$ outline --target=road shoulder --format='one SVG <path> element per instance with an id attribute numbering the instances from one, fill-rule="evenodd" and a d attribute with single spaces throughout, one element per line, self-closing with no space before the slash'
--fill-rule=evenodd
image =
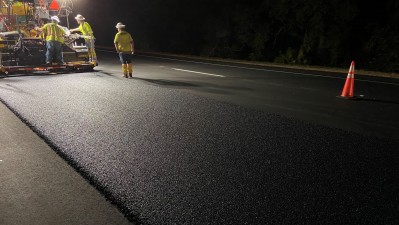
<path id="1" fill-rule="evenodd" d="M 130 224 L 126 218 L 92 186 L 60 157 L 40 138 L 2 103 L 0 102 L 0 181 L 1 185 L 0 192 L 0 224 L 17 225 L 30 224 L 88 224 Z"/>

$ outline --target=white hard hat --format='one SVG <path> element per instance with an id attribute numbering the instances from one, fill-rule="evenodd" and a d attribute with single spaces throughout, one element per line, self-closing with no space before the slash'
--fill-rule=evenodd
<path id="1" fill-rule="evenodd" d="M 52 21 L 56 21 L 58 24 L 60 22 L 60 18 L 59 20 L 58 16 L 53 16 L 50 18 Z"/>
<path id="2" fill-rule="evenodd" d="M 86 19 L 80 14 L 76 14 L 78 15 L 75 17 L 76 20 L 80 20 L 81 21 Z"/>
<path id="3" fill-rule="evenodd" d="M 116 28 L 125 28 L 125 25 L 123 23 L 119 22 L 118 24 L 117 22 Z"/>

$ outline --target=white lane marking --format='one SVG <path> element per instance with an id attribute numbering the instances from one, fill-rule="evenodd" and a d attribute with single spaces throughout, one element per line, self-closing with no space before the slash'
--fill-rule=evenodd
<path id="1" fill-rule="evenodd" d="M 242 69 L 252 70 L 269 72 L 273 72 L 291 74 L 307 76 L 320 77 L 325 78 L 338 79 L 342 79 L 342 80 L 346 79 L 346 75 L 343 77 L 329 76 L 325 75 L 311 74 L 305 73 L 291 72 L 276 70 L 264 69 L 258 68 L 254 68 L 241 66 L 225 65 L 226 64 L 211 63 L 201 62 L 189 60 L 185 60 L 169 58 L 155 56 L 141 55 L 139 56 L 145 57 L 162 59 L 167 60 L 184 62 L 200 64 L 207 65 L 219 66 L 226 67 Z M 391 85 L 399 86 L 399 83 L 384 82 L 380 81 L 375 81 L 364 79 L 356 79 L 356 81 L 360 81 L 364 82 Z M 115 51 L 111 51 L 103 50 L 101 51 L 107 52 L 111 52 L 115 53 Z"/>
<path id="2" fill-rule="evenodd" d="M 194 73 L 199 74 L 213 76 L 220 77 L 224 77 L 226 76 L 215 74 L 207 73 L 195 71 L 181 69 L 175 68 L 170 68 L 177 71 L 187 72 L 190 73 Z"/>
<path id="3" fill-rule="evenodd" d="M 217 66 L 234 68 L 252 70 L 270 72 L 275 72 L 280 73 L 291 74 L 307 76 L 318 77 L 336 79 L 342 79 L 342 80 L 346 79 L 347 75 L 345 72 L 344 77 L 332 76 L 323 75 L 317 74 L 312 74 L 304 73 L 292 72 L 276 70 L 264 69 L 258 68 L 254 68 L 242 66 L 224 65 L 226 64 L 210 63 L 193 61 L 189 60 L 185 60 L 169 58 L 153 56 L 144 55 L 140 55 L 140 56 L 145 57 L 162 59 L 167 60 L 184 62 L 200 64 Z M 399 83 L 384 82 L 380 81 L 375 81 L 364 79 L 356 79 L 356 81 L 360 81 L 364 82 L 373 83 L 383 84 L 399 86 Z"/>

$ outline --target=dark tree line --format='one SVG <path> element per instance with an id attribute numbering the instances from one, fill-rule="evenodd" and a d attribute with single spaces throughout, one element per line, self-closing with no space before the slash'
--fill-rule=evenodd
<path id="1" fill-rule="evenodd" d="M 357 68 L 389 72 L 399 72 L 399 0 L 389 0 L 374 2 L 355 0 L 330 0 L 326 1 L 316 0 L 202 0 L 195 1 L 177 0 L 162 0 L 134 1 L 129 13 L 125 13 L 121 18 L 130 22 L 132 26 L 130 30 L 134 37 L 137 49 L 239 59 L 307 65 L 315 65 L 337 67 L 347 67 L 353 59 L 357 62 Z"/>

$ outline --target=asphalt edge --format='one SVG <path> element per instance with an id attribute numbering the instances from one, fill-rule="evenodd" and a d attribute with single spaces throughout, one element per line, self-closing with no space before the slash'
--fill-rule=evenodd
<path id="1" fill-rule="evenodd" d="M 116 206 L 119 211 L 131 222 L 138 225 L 142 225 L 147 224 L 139 217 L 140 213 L 134 209 L 132 213 L 128 212 L 131 211 L 125 207 L 118 199 L 113 196 L 111 191 L 101 185 L 101 183 L 96 180 L 94 176 L 93 176 L 81 166 L 66 154 L 62 152 L 62 149 L 60 148 L 43 134 L 25 118 L 14 109 L 1 98 L 0 97 L 0 102 L 3 104 L 38 136 L 41 139 L 59 156 L 70 166 L 86 180 L 86 181 L 103 195 L 107 201 Z"/>

